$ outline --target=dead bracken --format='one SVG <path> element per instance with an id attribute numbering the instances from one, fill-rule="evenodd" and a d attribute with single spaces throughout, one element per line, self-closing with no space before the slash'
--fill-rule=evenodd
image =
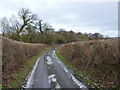
<path id="1" fill-rule="evenodd" d="M 62 56 L 66 59 L 67 62 L 79 71 L 91 72 L 91 77 L 89 78 L 94 77 L 94 79 L 101 81 L 99 83 L 106 87 L 110 88 L 112 87 L 116 87 L 120 84 L 117 83 L 119 82 L 118 77 L 118 45 L 118 39 L 109 39 L 105 40 L 100 40 L 82 41 L 76 42 L 65 44 L 58 48 L 58 50 Z"/>

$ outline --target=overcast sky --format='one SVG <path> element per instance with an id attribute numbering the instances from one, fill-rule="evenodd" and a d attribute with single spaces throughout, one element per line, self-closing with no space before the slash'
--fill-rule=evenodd
<path id="1" fill-rule="evenodd" d="M 38 14 L 39 18 L 43 20 L 43 22 L 47 22 L 51 24 L 55 30 L 58 30 L 59 28 L 63 28 L 67 30 L 67 31 L 72 30 L 76 32 L 80 32 L 85 33 L 85 32 L 89 33 L 93 33 L 98 32 L 104 35 L 107 35 L 111 37 L 115 37 L 118 36 L 118 5 L 117 1 L 113 0 L 96 0 L 96 2 L 93 0 L 91 2 L 86 0 L 84 2 L 80 0 L 80 1 L 71 0 L 67 1 L 63 1 L 48 0 L 40 1 L 42 0 L 0 0 L 0 18 L 5 17 L 11 17 L 12 14 L 15 14 L 15 16 L 20 9 L 21 8 L 28 8 L 34 13 Z"/>

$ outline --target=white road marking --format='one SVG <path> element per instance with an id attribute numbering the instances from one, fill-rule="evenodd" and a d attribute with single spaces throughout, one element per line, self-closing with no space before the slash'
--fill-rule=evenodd
<path id="1" fill-rule="evenodd" d="M 74 82 L 81 88 L 88 88 L 85 86 L 79 81 L 71 74 L 70 75 L 71 77 Z"/>
<path id="2" fill-rule="evenodd" d="M 35 64 L 33 69 L 32 70 L 32 71 L 28 77 L 29 77 L 27 82 L 25 88 L 32 88 L 33 83 L 34 79 L 34 74 L 36 69 L 38 65 L 38 63 L 40 59 L 40 57 L 39 57 Z"/>

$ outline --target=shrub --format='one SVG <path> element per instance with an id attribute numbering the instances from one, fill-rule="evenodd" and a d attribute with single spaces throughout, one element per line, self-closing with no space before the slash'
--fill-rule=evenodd
<path id="1" fill-rule="evenodd" d="M 94 78 L 102 82 L 100 83 L 102 84 L 109 88 L 112 87 L 119 85 L 118 82 L 119 82 L 118 77 L 118 69 L 119 71 L 118 65 L 119 67 L 118 58 L 118 39 L 108 39 L 106 40 L 99 40 L 83 41 L 70 43 L 62 46 L 58 48 L 59 51 L 62 56 L 65 57 L 66 61 L 76 68 L 77 68 L 78 71 L 82 70 L 86 70 L 91 72 Z"/>

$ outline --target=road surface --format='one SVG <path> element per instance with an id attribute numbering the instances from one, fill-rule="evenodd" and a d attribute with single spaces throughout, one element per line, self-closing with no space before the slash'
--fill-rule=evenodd
<path id="1" fill-rule="evenodd" d="M 57 57 L 55 53 L 55 50 L 52 49 L 48 51 L 38 58 L 37 62 L 36 63 L 29 76 L 28 75 L 28 80 L 26 84 L 25 88 L 50 88 L 54 89 L 59 88 L 80 88 L 84 90 L 88 90 L 88 88 L 75 77 L 73 72 L 66 67 Z"/>

